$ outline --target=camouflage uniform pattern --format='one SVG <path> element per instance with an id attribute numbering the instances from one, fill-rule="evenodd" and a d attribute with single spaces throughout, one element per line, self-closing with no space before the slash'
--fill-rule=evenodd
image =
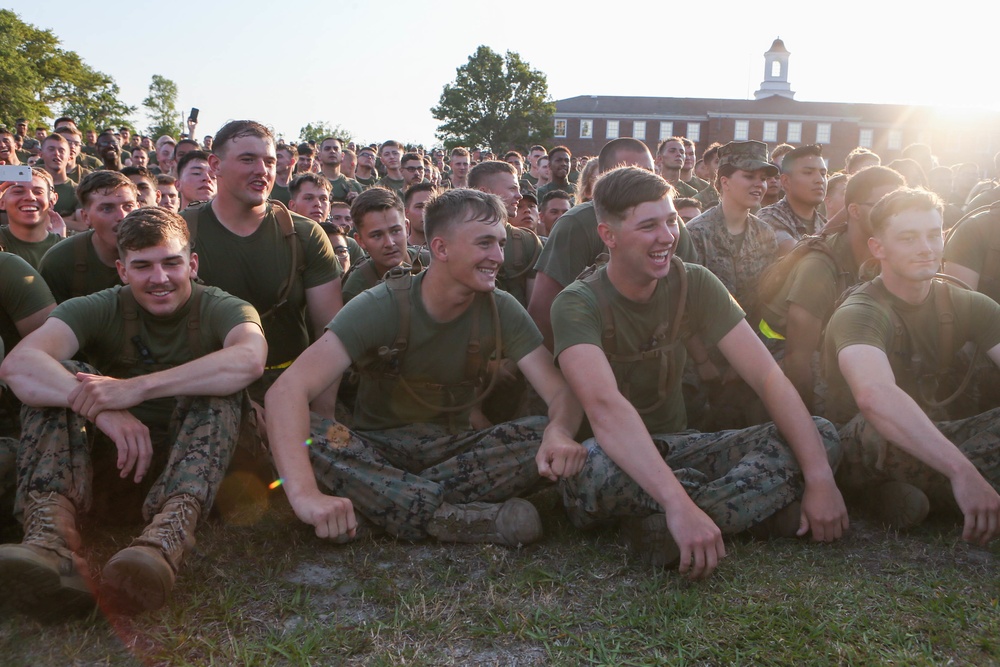
<path id="1" fill-rule="evenodd" d="M 417 424 L 389 430 L 354 432 L 335 422 L 312 414 L 309 454 L 319 486 L 334 495 L 349 498 L 358 512 L 396 537 L 412 540 L 427 537 L 425 527 L 441 503 L 499 502 L 532 491 L 542 483 L 534 458 L 540 446 L 543 431 L 549 420 L 543 417 L 530 417 L 500 424 L 488 429 L 451 434 L 444 427 L 430 424 Z"/>
<path id="2" fill-rule="evenodd" d="M 847 492 L 856 492 L 868 486 L 892 480 L 906 482 L 923 490 L 933 502 L 954 506 L 954 495 L 949 480 L 942 474 L 888 442 L 864 418 L 860 413 L 839 430 L 844 455 L 842 464 L 837 473 L 837 484 Z M 935 422 L 935 426 L 974 464 L 976 468 L 993 487 L 1000 492 L 1000 407 L 965 419 Z"/>
<path id="3" fill-rule="evenodd" d="M 134 473 L 120 484 L 144 490 L 143 519 L 149 522 L 169 498 L 184 494 L 194 496 L 206 510 L 211 506 L 237 443 L 245 392 L 222 397 L 179 397 L 169 425 L 164 429 L 149 428 L 153 443 L 153 457 L 149 472 L 138 486 L 132 481 Z M 66 408 L 33 408 L 26 405 L 22 411 L 22 438 L 17 461 L 17 492 L 16 514 L 22 515 L 24 501 L 30 492 L 57 493 L 68 498 L 82 514 L 91 509 L 95 489 L 103 494 L 110 490 L 95 481 L 95 473 L 101 482 L 118 478 L 115 468 L 116 448 L 113 442 L 83 417 Z M 62 364 L 72 372 L 98 373 L 93 367 L 79 362 L 67 361 Z"/>
<path id="4" fill-rule="evenodd" d="M 769 226 L 754 215 L 749 214 L 742 246 L 738 248 L 736 240 L 726 229 L 724 214 L 721 204 L 706 211 L 689 223 L 687 227 L 699 255 L 699 262 L 715 274 L 736 299 L 745 312 L 751 315 L 759 304 L 758 284 L 763 271 L 774 262 L 777 256 L 777 242 L 774 232 Z"/>
<path id="5" fill-rule="evenodd" d="M 786 196 L 774 204 L 761 208 L 756 215 L 774 229 L 779 243 L 786 239 L 798 241 L 805 235 L 814 235 L 823 229 L 828 221 L 816 210 L 812 220 L 807 224 L 795 214 Z"/>
<path id="6" fill-rule="evenodd" d="M 772 423 L 745 429 L 714 433 L 686 432 L 652 436 L 653 442 L 691 498 L 716 524 L 724 534 L 736 534 L 760 522 L 801 497 L 804 489 L 803 477 L 793 454 Z M 586 464 L 577 476 L 559 481 L 564 503 L 573 524 L 582 529 L 615 518 L 644 516 L 663 511 L 662 507 L 608 457 L 593 438 L 583 443 L 588 452 Z M 814 417 L 831 465 L 835 470 L 841 456 L 835 427 L 829 421 Z"/>
<path id="7" fill-rule="evenodd" d="M 18 441 L 14 438 L 0 437 L 0 498 L 4 497 L 6 494 L 14 489 L 16 485 L 16 458 L 18 445 Z"/>

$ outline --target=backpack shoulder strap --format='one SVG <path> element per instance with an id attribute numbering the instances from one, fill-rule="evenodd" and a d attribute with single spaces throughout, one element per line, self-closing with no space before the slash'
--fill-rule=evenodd
<path id="1" fill-rule="evenodd" d="M 277 200 L 268 200 L 274 214 L 281 233 L 288 243 L 291 255 L 289 274 L 280 285 L 275 303 L 266 312 L 259 314 L 262 320 L 273 316 L 277 310 L 285 305 L 293 289 L 298 274 L 304 271 L 303 250 L 301 246 L 301 240 L 297 238 L 292 218 L 290 213 L 283 203 Z"/>
<path id="2" fill-rule="evenodd" d="M 86 283 L 86 277 L 89 271 L 88 247 L 94 232 L 88 234 L 79 234 L 73 237 L 71 243 L 73 248 L 74 264 L 74 269 L 71 288 L 71 292 L 73 297 L 85 296 L 87 292 Z"/>

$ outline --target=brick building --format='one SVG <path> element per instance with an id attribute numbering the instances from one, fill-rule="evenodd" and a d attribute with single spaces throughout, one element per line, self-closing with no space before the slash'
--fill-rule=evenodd
<path id="1" fill-rule="evenodd" d="M 699 155 L 713 142 L 753 139 L 764 141 L 771 147 L 784 142 L 795 146 L 821 143 L 833 169 L 842 169 L 846 155 L 857 146 L 869 148 L 881 156 L 884 164 L 898 157 L 905 146 L 916 142 L 928 144 L 943 165 L 974 161 L 986 172 L 992 167 L 994 154 L 1000 151 L 1000 113 L 991 111 L 969 112 L 960 121 L 931 107 L 796 101 L 788 81 L 789 53 L 780 39 L 776 39 L 765 56 L 764 79 L 753 100 L 610 96 L 590 95 L 557 100 L 553 143 L 567 145 L 574 154 L 596 155 L 608 140 L 619 137 L 633 137 L 644 141 L 654 153 L 659 140 L 675 135 L 686 136 L 697 143 Z"/>

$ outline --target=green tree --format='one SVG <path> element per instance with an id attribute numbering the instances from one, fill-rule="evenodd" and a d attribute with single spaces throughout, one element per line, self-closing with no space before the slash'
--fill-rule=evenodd
<path id="1" fill-rule="evenodd" d="M 353 138 L 353 133 L 339 125 L 330 126 L 329 122 L 323 121 L 315 121 L 309 123 L 300 129 L 299 142 L 315 141 L 318 142 L 325 137 L 330 136 L 336 137 L 347 143 Z"/>
<path id="2" fill-rule="evenodd" d="M 9 123 L 19 117 L 27 118 L 31 122 L 40 122 L 60 114 L 91 120 L 96 124 L 99 117 L 109 124 L 129 115 L 135 109 L 118 100 L 118 88 L 111 77 L 95 70 L 85 64 L 77 53 L 60 48 L 60 41 L 50 30 L 43 30 L 22 21 L 18 15 L 9 10 L 0 10 L 0 92 L 0 122 Z M 87 104 L 96 107 L 88 114 L 79 113 Z"/>
<path id="3" fill-rule="evenodd" d="M 449 148 L 460 145 L 488 147 L 497 154 L 512 148 L 523 148 L 551 137 L 553 132 L 551 119 L 555 112 L 555 106 L 549 95 L 545 74 L 530 67 L 517 53 L 509 51 L 503 56 L 481 44 L 465 65 L 458 68 L 454 82 L 445 85 L 438 105 L 431 109 L 434 118 L 442 122 L 435 135 Z"/>
<path id="4" fill-rule="evenodd" d="M 184 131 L 178 119 L 180 115 L 176 105 L 178 90 L 176 83 L 169 79 L 154 73 L 149 89 L 149 94 L 141 103 L 146 108 L 151 123 L 147 131 L 148 135 L 154 138 L 165 135 L 177 137 Z"/>
<path id="5" fill-rule="evenodd" d="M 118 85 L 106 76 L 104 82 L 97 85 L 94 91 L 84 95 L 76 95 L 63 106 L 61 115 L 70 116 L 76 120 L 78 127 L 84 130 L 93 129 L 98 131 L 108 128 L 117 128 L 123 126 L 132 127 L 131 115 L 136 111 L 136 107 L 127 105 L 119 100 L 120 93 Z"/>

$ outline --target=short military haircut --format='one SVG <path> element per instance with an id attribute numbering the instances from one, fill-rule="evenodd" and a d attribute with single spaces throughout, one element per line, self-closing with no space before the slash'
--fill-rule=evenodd
<path id="1" fill-rule="evenodd" d="M 522 165 L 524 161 L 524 157 L 518 151 L 510 150 L 503 155 L 503 160 L 507 160 L 511 158 L 516 158 L 522 162 Z"/>
<path id="2" fill-rule="evenodd" d="M 551 160 L 553 155 L 557 153 L 562 152 L 566 153 L 568 157 L 572 158 L 572 153 L 568 147 L 560 145 L 553 148 L 548 154 Z"/>
<path id="3" fill-rule="evenodd" d="M 126 176 L 119 171 L 105 170 L 101 169 L 90 173 L 82 178 L 75 192 L 81 208 L 85 208 L 90 204 L 93 193 L 110 194 L 121 188 L 129 189 L 138 198 L 138 190 L 135 184 Z"/>
<path id="4" fill-rule="evenodd" d="M 413 185 L 406 189 L 404 196 L 404 203 L 405 207 L 408 207 L 414 196 L 421 192 L 429 192 L 433 196 L 437 194 L 438 188 L 433 183 L 427 182 L 421 182 Z"/>
<path id="5" fill-rule="evenodd" d="M 622 163 L 621 155 L 625 153 L 644 153 L 648 154 L 649 150 L 645 143 L 633 138 L 622 137 L 608 142 L 602 149 L 598 157 L 598 167 L 600 172 L 606 172 L 616 168 Z"/>
<path id="6" fill-rule="evenodd" d="M 185 169 L 192 161 L 199 160 L 207 162 L 210 154 L 208 152 L 201 150 L 195 150 L 185 154 L 177 164 L 177 173 L 179 178 Z"/>
<path id="7" fill-rule="evenodd" d="M 674 205 L 677 209 L 694 207 L 701 211 L 703 207 L 702 204 L 699 200 L 689 197 L 675 197 L 673 200 Z"/>
<path id="8" fill-rule="evenodd" d="M 719 149 L 721 148 L 722 144 L 714 141 L 704 153 L 703 156 L 704 161 L 709 162 L 713 160 L 717 157 Z"/>
<path id="9" fill-rule="evenodd" d="M 684 145 L 684 138 L 679 136 L 674 136 L 667 138 L 660 142 L 657 147 L 657 154 L 661 153 L 664 146 L 669 143 L 674 142 Z"/>
<path id="10" fill-rule="evenodd" d="M 64 136 L 60 134 L 53 132 L 47 136 L 42 140 L 41 145 L 44 149 L 45 144 L 51 141 L 55 141 L 55 142 L 68 145 L 68 142 Z"/>
<path id="11" fill-rule="evenodd" d="M 276 152 L 280 152 L 284 151 L 290 155 L 292 159 L 297 158 L 298 154 L 296 147 L 293 144 L 281 143 L 276 146 Z"/>
<path id="12" fill-rule="evenodd" d="M 852 204 L 873 203 L 868 201 L 874 190 L 889 186 L 900 189 L 906 185 L 904 178 L 897 172 L 884 166 L 873 166 L 864 169 L 851 176 L 845 191 L 845 206 Z"/>
<path id="13" fill-rule="evenodd" d="M 682 142 L 685 147 L 695 147 L 695 142 L 692 140 L 686 137 L 680 137 L 680 138 Z"/>
<path id="14" fill-rule="evenodd" d="M 405 146 L 398 141 L 394 140 L 387 140 L 379 146 L 378 153 L 380 156 L 386 147 L 394 147 L 401 151 L 405 151 Z"/>
<path id="15" fill-rule="evenodd" d="M 845 187 L 852 176 L 842 172 L 840 173 L 836 173 L 829 177 L 827 187 L 827 193 L 833 192 L 837 187 Z"/>
<path id="16" fill-rule="evenodd" d="M 332 190 L 332 186 L 328 179 L 321 174 L 312 172 L 304 172 L 297 175 L 289 182 L 288 187 L 289 193 L 291 198 L 295 198 L 304 183 L 311 183 L 322 188 L 329 194 Z"/>
<path id="17" fill-rule="evenodd" d="M 407 152 L 402 156 L 401 160 L 401 164 L 405 163 L 409 161 L 418 161 L 423 163 L 423 159 L 418 153 L 414 152 Z"/>
<path id="18" fill-rule="evenodd" d="M 158 183 L 157 178 L 148 168 L 139 166 L 128 166 L 123 168 L 119 171 L 127 177 L 130 176 L 138 176 L 149 183 L 155 188 Z"/>
<path id="19" fill-rule="evenodd" d="M 358 155 L 366 152 L 370 153 L 374 156 L 378 154 L 375 148 L 371 146 L 363 146 L 358 149 Z"/>
<path id="20" fill-rule="evenodd" d="M 619 167 L 599 177 L 594 189 L 594 205 L 598 221 L 607 224 L 618 225 L 629 215 L 630 211 L 640 204 L 658 201 L 673 195 L 674 191 L 670 184 L 656 174 L 638 167 Z"/>
<path id="21" fill-rule="evenodd" d="M 781 173 L 786 173 L 793 169 L 795 162 L 799 159 L 807 157 L 822 157 L 822 145 L 807 145 L 791 149 L 785 154 L 780 163 Z"/>
<path id="22" fill-rule="evenodd" d="M 44 169 L 37 167 L 32 167 L 31 169 L 32 177 L 38 177 L 43 179 L 47 184 L 47 188 L 50 194 L 55 191 L 54 185 L 54 181 L 51 175 Z"/>
<path id="23" fill-rule="evenodd" d="M 424 221 L 425 237 L 429 240 L 446 234 L 458 224 L 468 222 L 483 222 L 491 225 L 500 224 L 507 221 L 506 209 L 500 198 L 495 195 L 468 188 L 459 188 L 446 191 L 428 202 L 424 210 Z"/>
<path id="24" fill-rule="evenodd" d="M 328 141 L 334 140 L 341 144 L 343 147 L 344 141 L 338 137 L 330 135 L 322 138 L 318 145 L 322 147 L 322 145 Z"/>
<path id="25" fill-rule="evenodd" d="M 0 127 L 0 136 L 9 136 L 14 137 L 16 136 L 13 131 L 6 127 Z"/>
<path id="26" fill-rule="evenodd" d="M 537 151 L 541 151 L 546 154 L 547 154 L 547 150 L 544 146 L 536 144 L 536 145 L 531 146 L 529 150 L 529 153 Z"/>
<path id="27" fill-rule="evenodd" d="M 470 156 L 470 152 L 466 148 L 462 147 L 454 147 L 450 153 L 451 157 L 460 156 L 466 156 L 466 157 Z"/>
<path id="28" fill-rule="evenodd" d="M 191 145 L 195 147 L 195 150 L 201 150 L 201 144 L 195 140 L 187 138 L 179 140 L 175 146 L 179 149 L 183 145 Z"/>
<path id="29" fill-rule="evenodd" d="M 75 120 L 72 117 L 64 116 L 57 118 L 54 122 L 53 127 L 57 128 L 64 124 L 70 124 L 76 126 Z"/>
<path id="30" fill-rule="evenodd" d="M 156 184 L 159 186 L 165 186 L 176 185 L 176 178 L 168 174 L 161 173 L 156 175 Z"/>
<path id="31" fill-rule="evenodd" d="M 234 139 L 246 137 L 256 137 L 275 144 L 274 135 L 269 128 L 258 122 L 250 120 L 236 120 L 226 123 L 216 134 L 213 143 L 213 152 L 220 156 Z"/>
<path id="32" fill-rule="evenodd" d="M 514 166 L 507 162 L 495 160 L 487 160 L 476 165 L 469 171 L 468 178 L 468 183 L 470 188 L 479 188 L 483 186 L 488 179 L 498 174 L 504 173 L 513 175 L 516 179 L 517 172 Z"/>
<path id="33" fill-rule="evenodd" d="M 343 148 L 345 149 L 342 149 L 342 155 L 347 156 L 356 157 L 356 153 L 352 150 L 347 148 Z"/>
<path id="34" fill-rule="evenodd" d="M 886 195 L 872 208 L 869 218 L 873 233 L 877 235 L 885 231 L 889 223 L 890 218 L 901 213 L 912 210 L 923 211 L 933 210 L 941 214 L 943 210 L 943 201 L 934 193 L 923 189 L 901 188 Z"/>
<path id="35" fill-rule="evenodd" d="M 360 232 L 365 224 L 364 216 L 370 213 L 391 210 L 399 211 L 401 217 L 405 216 L 403 201 L 395 191 L 387 188 L 379 187 L 372 187 L 359 194 L 354 200 L 351 206 L 351 216 L 356 230 Z"/>
<path id="36" fill-rule="evenodd" d="M 187 224 L 179 214 L 161 207 L 146 207 L 133 210 L 120 223 L 117 233 L 117 244 L 120 257 L 124 258 L 127 251 L 136 251 L 164 244 L 173 239 L 179 239 L 185 252 L 190 252 L 190 235 Z"/>
<path id="37" fill-rule="evenodd" d="M 875 165 L 881 165 L 881 158 L 875 153 L 865 148 L 857 147 L 848 154 L 845 163 L 845 169 L 849 172 L 855 171 L 854 167 L 861 161 L 874 159 Z"/>
<path id="38" fill-rule="evenodd" d="M 58 127 L 54 132 L 61 135 L 67 135 L 82 138 L 82 133 L 74 126 L 67 126 Z"/>
<path id="39" fill-rule="evenodd" d="M 572 204 L 572 196 L 568 193 L 564 191 L 556 189 L 554 189 L 547 192 L 543 195 L 539 206 L 543 211 L 550 202 L 555 199 L 560 199 L 570 201 Z"/>
<path id="40" fill-rule="evenodd" d="M 307 142 L 303 142 L 297 145 L 297 156 L 310 156 L 314 155 L 315 151 L 313 146 Z"/>

